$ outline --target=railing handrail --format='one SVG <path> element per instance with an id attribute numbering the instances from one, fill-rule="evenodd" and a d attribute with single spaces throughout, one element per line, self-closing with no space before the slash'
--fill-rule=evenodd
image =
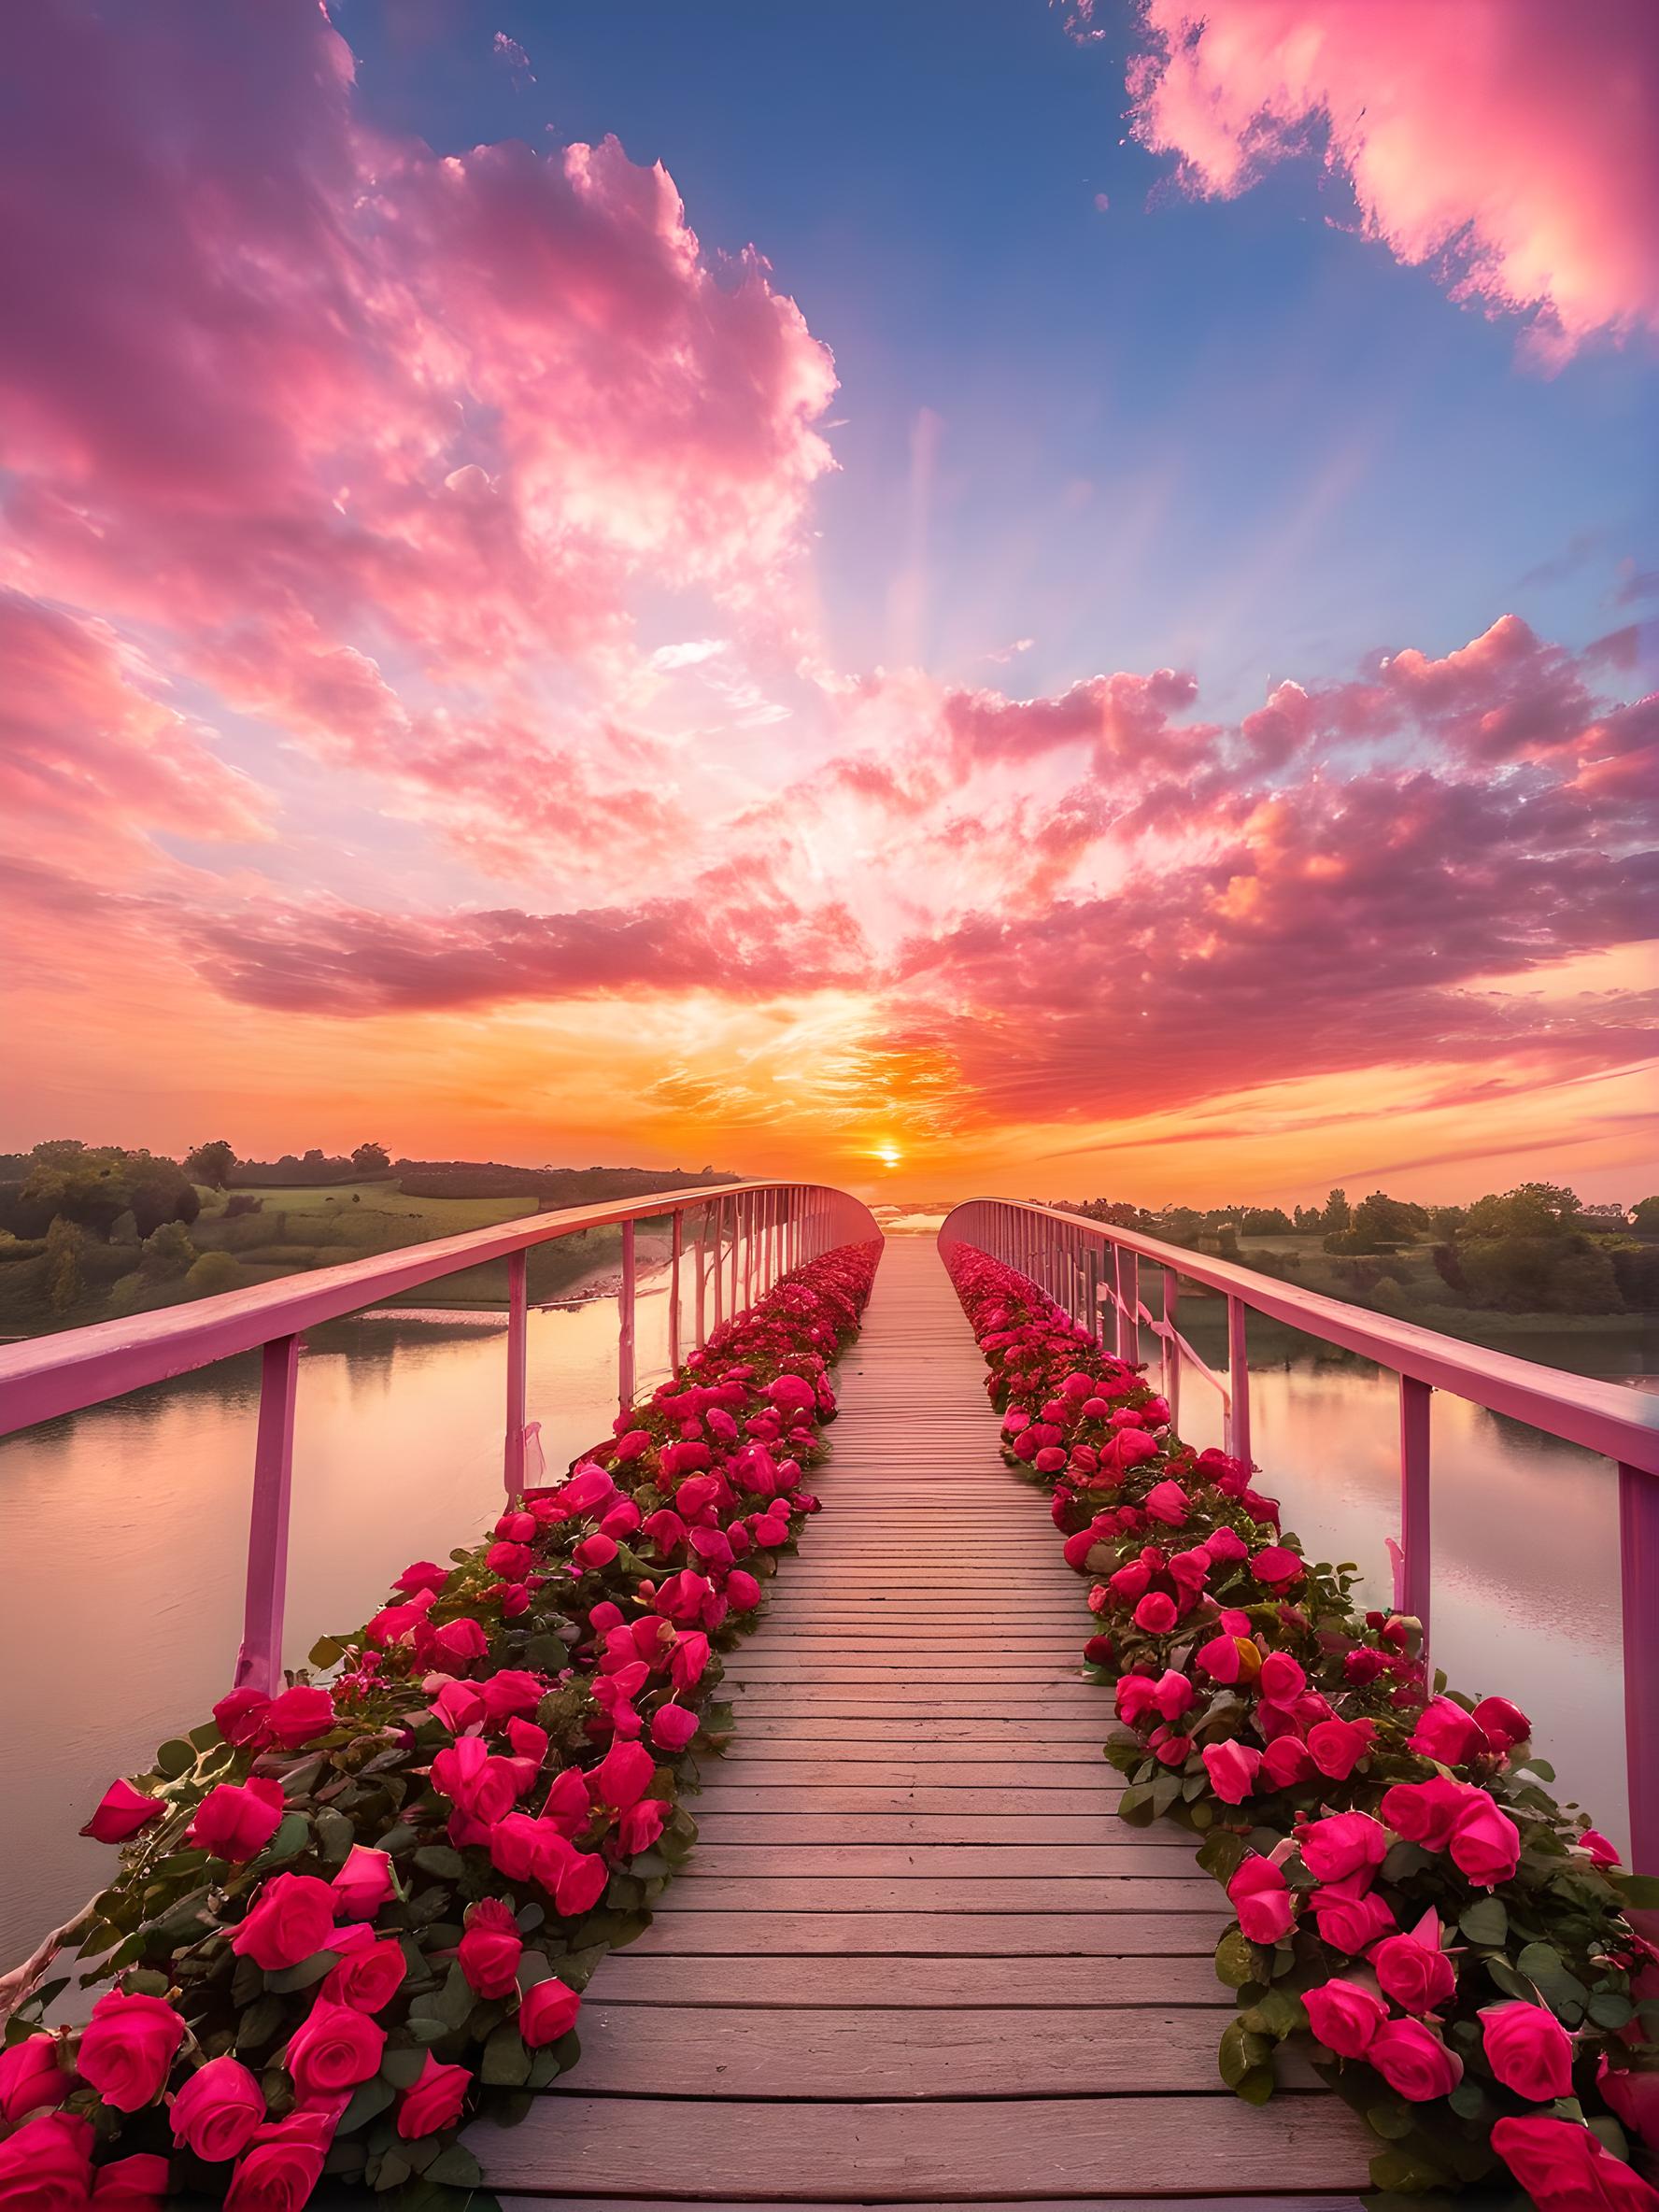
<path id="1" fill-rule="evenodd" d="M 1659 1396 L 1549 1368 L 1516 1355 L 1465 1342 L 1418 1324 L 1394 1319 L 1256 1272 L 1248 1268 L 1040 1202 L 976 1198 L 953 1208 L 938 1233 L 942 1243 L 950 1239 L 951 1222 L 966 1205 L 997 1204 L 1080 1229 L 1246 1303 L 1255 1311 L 1373 1360 L 1390 1370 L 1474 1402 L 1653 1475 L 1659 1475 Z"/>
<path id="2" fill-rule="evenodd" d="M 495 1225 L 132 1317 L 112 1319 L 0 1348 L 0 1437 L 252 1350 L 450 1274 L 590 1228 L 670 1215 L 760 1191 L 835 1191 L 832 1185 L 779 1179 L 682 1187 L 619 1200 L 518 1217 Z"/>

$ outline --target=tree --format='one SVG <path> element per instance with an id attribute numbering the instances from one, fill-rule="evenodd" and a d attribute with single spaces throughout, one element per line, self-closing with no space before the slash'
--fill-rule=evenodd
<path id="1" fill-rule="evenodd" d="M 196 1145 L 187 1156 L 183 1164 L 185 1172 L 194 1181 L 220 1190 L 225 1189 L 236 1162 L 236 1156 L 228 1141 L 218 1140 Z"/>
<path id="2" fill-rule="evenodd" d="M 1330 1191 L 1322 1216 L 1322 1225 L 1327 1232 L 1345 1232 L 1351 1225 L 1352 1215 L 1345 1191 L 1338 1186 Z"/>
<path id="3" fill-rule="evenodd" d="M 1272 1235 L 1292 1233 L 1295 1224 L 1282 1210 L 1275 1208 L 1253 1208 L 1244 1210 L 1239 1220 L 1238 1227 L 1241 1235 Z"/>
<path id="4" fill-rule="evenodd" d="M 130 1201 L 127 1156 L 115 1147 L 90 1148 L 75 1141 L 64 1141 L 35 1147 L 33 1164 L 19 1198 L 24 1206 L 35 1206 L 88 1230 L 106 1243 L 117 1221 L 128 1209 Z"/>
<path id="5" fill-rule="evenodd" d="M 372 1141 L 365 1141 L 358 1145 L 350 1155 L 351 1164 L 359 1174 L 366 1177 L 387 1170 L 390 1165 L 390 1156 L 384 1145 Z"/>
<path id="6" fill-rule="evenodd" d="M 1306 1208 L 1297 1204 L 1294 1212 L 1294 1226 L 1297 1232 L 1310 1233 L 1319 1231 L 1324 1226 L 1322 1213 L 1318 1208 Z"/>
<path id="7" fill-rule="evenodd" d="M 1632 1227 L 1643 1231 L 1659 1232 L 1659 1194 L 1639 1199 L 1631 1210 L 1629 1218 Z"/>
<path id="8" fill-rule="evenodd" d="M 145 1151 L 126 1155 L 126 1176 L 129 1203 L 140 1240 L 147 1237 L 165 1222 L 193 1223 L 200 1213 L 201 1201 L 196 1187 L 188 1173 L 170 1158 L 158 1157 Z"/>
<path id="9" fill-rule="evenodd" d="M 84 1240 L 81 1230 L 60 1213 L 54 1217 L 47 1233 L 46 1249 L 45 1286 L 49 1305 L 54 1313 L 62 1315 L 73 1309 L 83 1296 L 85 1286 L 81 1262 Z"/>
<path id="10" fill-rule="evenodd" d="M 1559 1234 L 1575 1224 L 1580 1212 L 1580 1201 L 1570 1188 L 1539 1183 L 1527 1183 L 1502 1194 L 1490 1194 L 1476 1201 L 1468 1210 L 1465 1225 L 1466 1233 L 1472 1237 L 1510 1236 L 1544 1237 Z"/>
<path id="11" fill-rule="evenodd" d="M 175 1280 L 186 1274 L 197 1257 L 196 1249 L 186 1228 L 178 1222 L 167 1222 L 158 1227 L 144 1241 L 140 1254 L 139 1273 L 149 1283 Z"/>
<path id="12" fill-rule="evenodd" d="M 215 1295 L 239 1287 L 243 1278 L 242 1268 L 230 1254 L 220 1251 L 208 1251 L 199 1255 L 189 1267 L 184 1279 L 186 1291 L 194 1297 Z"/>
<path id="13" fill-rule="evenodd" d="M 1396 1199 L 1382 1192 L 1374 1192 L 1363 1199 L 1354 1212 L 1353 1227 L 1356 1235 L 1363 1238 L 1369 1248 L 1410 1241 L 1416 1233 L 1428 1227 L 1428 1215 L 1424 1208 L 1412 1202 Z"/>

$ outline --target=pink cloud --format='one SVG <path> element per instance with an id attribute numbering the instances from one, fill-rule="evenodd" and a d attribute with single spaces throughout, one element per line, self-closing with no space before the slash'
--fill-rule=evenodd
<path id="1" fill-rule="evenodd" d="M 1545 361 L 1559 360 L 1593 334 L 1659 330 L 1659 261 L 1653 253 L 1652 209 L 1659 198 L 1659 146 L 1652 123 L 1659 99 L 1659 19 L 1643 0 L 1141 0 L 1149 50 L 1130 65 L 1135 134 L 1152 151 L 1176 155 L 1181 181 L 1192 191 L 1230 197 L 1247 189 L 1269 164 L 1314 146 L 1352 182 L 1365 229 L 1407 263 L 1444 266 L 1454 297 L 1494 312 L 1531 315 L 1534 350 Z"/>

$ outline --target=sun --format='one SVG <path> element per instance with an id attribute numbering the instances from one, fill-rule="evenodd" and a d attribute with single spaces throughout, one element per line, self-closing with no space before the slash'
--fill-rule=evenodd
<path id="1" fill-rule="evenodd" d="M 874 1147 L 874 1156 L 888 1170 L 895 1169 L 900 1163 L 902 1156 L 898 1146 L 890 1142 L 886 1142 Z"/>

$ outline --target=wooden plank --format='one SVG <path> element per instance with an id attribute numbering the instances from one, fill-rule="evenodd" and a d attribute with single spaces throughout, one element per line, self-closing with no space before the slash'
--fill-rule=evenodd
<path id="1" fill-rule="evenodd" d="M 954 1816 L 982 1814 L 1048 1818 L 1071 1816 L 1098 1817 L 1101 1811 L 1101 1782 L 1072 1789 L 1028 1790 L 954 1784 L 889 1787 L 833 1786 L 824 1781 L 795 1787 L 759 1788 L 723 1780 L 703 1790 L 699 1809 L 712 1813 L 783 1815 L 797 1812 L 814 1815 L 940 1812 Z"/>
<path id="2" fill-rule="evenodd" d="M 1135 2013 L 1133 2035 L 1101 2037 L 1089 2013 L 1077 2011 L 878 2008 L 826 2011 L 804 2006 L 763 2011 L 707 2005 L 612 2007 L 602 2000 L 583 2006 L 580 2065 L 559 2085 L 566 2096 L 631 2091 L 646 2078 L 655 2095 L 744 2100 L 776 2095 L 783 2053 L 789 2082 L 810 2081 L 814 2105 L 828 2100 L 1050 2097 L 1189 2092 L 1214 2066 L 1223 2015 L 1206 2009 L 1148 2006 Z M 1280 2091 L 1317 2084 L 1311 2064 L 1284 2060 L 1280 2070 Z"/>
<path id="3" fill-rule="evenodd" d="M 1190 2193 L 1198 2171 L 1225 2177 L 1231 2191 L 1367 2188 L 1369 2139 L 1356 2117 L 1331 2096 L 1286 2094 L 1254 2111 L 1222 2095 L 1091 2097 L 847 2105 L 545 2095 L 515 2129 L 472 2132 L 468 2141 L 485 2161 L 485 2186 L 532 2192 L 552 2185 L 568 2193 L 730 2197 L 736 2179 L 749 2197 L 778 2202 L 971 2202 L 1016 2195 L 1036 2181 L 1049 2197 L 1111 2199 L 1141 2194 L 1167 2175 L 1172 2193 Z M 792 2071 L 780 2053 L 780 2077 Z"/>
<path id="4" fill-rule="evenodd" d="M 1113 1843 L 1122 1830 L 1109 1806 L 1104 1805 L 1098 1815 L 1047 1816 L 957 1815 L 934 1813 L 896 1813 L 853 1816 L 799 1813 L 784 1816 L 752 1813 L 730 1815 L 699 1810 L 695 1815 L 700 1835 L 709 1842 L 744 1839 L 781 1846 L 792 1843 L 940 1841 L 965 1843 L 1058 1843 L 1098 1847 Z"/>
<path id="5" fill-rule="evenodd" d="M 843 1789 L 993 1788 L 1038 1792 L 1052 1801 L 1056 1794 L 1091 1789 L 1109 1773 L 1099 1754 L 1042 1763 L 1011 1754 L 997 1760 L 954 1758 L 933 1762 L 874 1756 L 864 1760 L 838 1759 L 833 1763 L 779 1756 L 773 1745 L 771 1756 L 730 1751 L 722 1756 L 717 1770 L 704 1777 L 704 1802 L 711 1802 L 731 1785 L 787 1792 L 821 1786 L 831 1779 Z"/>
<path id="6" fill-rule="evenodd" d="M 907 1748 L 929 1743 L 944 1746 L 966 1742 L 1015 1742 L 1023 1756 L 1026 1746 L 1041 1743 L 1060 1746 L 1087 1744 L 1099 1748 L 1111 1732 L 1097 1720 L 1063 1714 L 1024 1723 L 1011 1731 L 971 1715 L 941 1714 L 919 1715 L 898 1721 L 875 1737 L 867 1723 L 854 1718 L 806 1711 L 793 1716 L 778 1716 L 769 1721 L 764 1733 L 757 1727 L 739 1730 L 732 1740 L 746 1751 L 758 1750 L 763 1742 L 891 1745 L 902 1741 Z"/>
<path id="7" fill-rule="evenodd" d="M 1049 1877 L 1092 1876 L 1183 1878 L 1219 1895 L 1209 1877 L 1198 1872 L 1184 1838 L 1172 1852 L 1167 1841 L 1124 1829 L 1125 1840 L 1104 1850 L 1051 1845 L 873 1844 L 788 1845 L 781 1848 L 759 1843 L 712 1844 L 700 1841 L 688 1879 L 714 1876 L 748 1879 L 761 1876 L 897 1878 L 970 1878 L 998 1881 Z"/>
<path id="8" fill-rule="evenodd" d="M 1163 1875 L 1119 1876 L 1109 1872 L 1019 1878 L 962 1878 L 913 1874 L 894 1878 L 848 1875 L 805 1877 L 785 1874 L 740 1879 L 691 1872 L 674 1885 L 672 1903 L 660 1910 L 856 1914 L 873 1911 L 921 1913 L 1022 1912 L 1027 1913 L 1199 1912 L 1224 1926 L 1228 1918 L 1216 1885 L 1207 1877 L 1166 1871 Z"/>
<path id="9" fill-rule="evenodd" d="M 718 2003 L 763 2008 L 808 2005 L 817 2008 L 974 2006 L 1028 2010 L 1039 1996 L 1042 2008 L 1108 2012 L 1144 2005 L 1190 2006 L 1231 2017 L 1233 1994 L 1217 1980 L 1210 1954 L 1187 1956 L 1042 1957 L 1029 1972 L 992 1956 L 907 1957 L 900 1968 L 882 1956 L 744 1957 L 740 1972 L 719 1976 Z M 707 2003 L 711 1997 L 712 1971 L 706 1957 L 638 1956 L 637 1945 L 607 1956 L 591 1985 L 592 1999 L 615 2006 Z M 1126 2022 L 1103 2018 L 1096 2032 L 1105 2037 L 1124 2031 Z"/>
<path id="10" fill-rule="evenodd" d="M 1366 2212 L 1360 2197 L 1310 2191 L 1294 2195 L 1123 2197 L 1113 2198 L 1113 2212 Z M 659 2212 L 664 2200 L 656 2198 L 573 2196 L 553 2192 L 533 2197 L 504 2193 L 498 2200 L 504 2212 L 531 2212 L 531 2208 L 557 2205 L 562 2212 Z M 1076 2200 L 975 2200 L 978 2212 L 1077 2212 Z M 314 2196 L 311 2212 L 362 2212 L 361 2190 Z M 781 2206 L 767 2207 L 753 2200 L 714 2200 L 697 2199 L 701 2212 L 782 2212 Z M 942 2201 L 910 2200 L 905 2212 L 954 2212 L 963 2200 L 956 2199 L 948 2205 Z M 789 2212 L 832 2212 L 822 2200 L 811 2205 L 792 2199 Z"/>
<path id="11" fill-rule="evenodd" d="M 687 1912 L 665 1907 L 658 1909 L 650 1925 L 629 1948 L 631 1956 L 705 1954 L 726 1957 L 802 1955 L 982 1956 L 1025 1960 L 1037 1976 L 1036 1961 L 1051 1957 L 1180 1956 L 1211 1958 L 1230 1916 L 1223 1909 L 1211 1923 L 1198 1914 L 964 1914 Z"/>

